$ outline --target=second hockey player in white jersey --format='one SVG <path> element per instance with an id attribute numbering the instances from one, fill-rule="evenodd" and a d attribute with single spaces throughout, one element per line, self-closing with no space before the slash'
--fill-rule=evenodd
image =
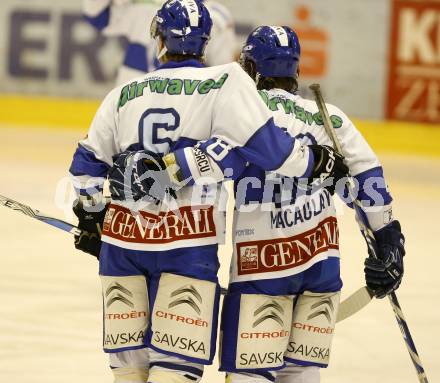
<path id="1" fill-rule="evenodd" d="M 123 62 L 118 71 L 116 82 L 119 85 L 145 73 L 155 70 L 160 64 L 156 56 L 156 44 L 147 31 L 158 8 L 163 4 L 165 0 L 83 0 L 82 5 L 84 17 L 91 25 L 108 37 L 125 37 L 128 42 Z M 205 5 L 210 13 L 213 24 L 210 43 L 206 50 L 205 61 L 208 66 L 220 65 L 234 61 L 236 46 L 236 39 L 233 19 L 228 9 L 217 1 L 205 1 Z"/>
<path id="2" fill-rule="evenodd" d="M 229 289 L 224 302 L 221 327 L 222 335 L 221 369 L 229 374 L 228 383 L 316 383 L 320 381 L 318 369 L 328 366 L 342 283 L 340 277 L 339 234 L 333 197 L 336 185 L 328 182 L 316 187 L 301 187 L 301 180 L 281 177 L 274 172 L 267 172 L 251 164 L 235 182 L 236 207 L 233 226 L 233 254 Z M 296 94 L 300 54 L 300 44 L 295 32 L 287 27 L 261 26 L 251 33 L 242 51 L 241 64 L 255 81 L 264 101 L 273 114 L 276 124 L 314 150 L 315 145 L 333 145 L 327 135 L 316 103 Z M 342 146 L 345 162 L 358 184 L 358 195 L 379 247 L 379 259 L 367 258 L 365 262 L 366 283 L 378 297 L 382 297 L 398 288 L 403 274 L 404 241 L 399 222 L 392 217 L 391 196 L 388 192 L 381 165 L 375 154 L 347 116 L 335 106 L 327 104 L 330 117 Z"/>
<path id="3" fill-rule="evenodd" d="M 278 128 L 248 75 L 235 63 L 212 67 L 203 66 L 203 53 L 209 38 L 212 22 L 204 3 L 194 0 L 169 0 L 159 10 L 152 23 L 152 37 L 158 41 L 162 64 L 157 70 L 117 87 L 107 95 L 96 114 L 86 138 L 79 143 L 70 170 L 81 196 L 74 209 L 84 234 L 76 239 L 76 246 L 99 257 L 104 303 L 104 350 L 111 355 L 110 360 L 116 382 L 160 383 L 171 382 L 190 383 L 200 381 L 204 365 L 211 363 L 215 353 L 219 293 L 217 248 L 224 238 L 224 213 L 219 207 L 219 186 L 204 188 L 190 187 L 159 197 L 174 200 L 177 206 L 173 211 L 163 210 L 153 202 L 157 196 L 151 193 L 152 185 L 144 171 L 159 157 L 173 151 L 179 153 L 182 167 L 176 177 L 188 171 L 218 173 L 221 165 L 210 166 L 202 152 L 195 150 L 185 151 L 201 140 L 206 140 L 204 149 L 225 167 L 231 151 L 245 161 L 288 176 L 309 176 L 332 175 L 341 162 L 323 147 L 313 151 Z M 103 183 L 110 171 L 113 199 L 106 212 L 87 208 L 82 200 L 99 199 Z M 153 198 L 139 206 L 139 198 L 144 192 Z M 129 182 L 125 184 L 125 166 L 132 166 Z M 136 150 L 150 157 L 150 163 L 135 155 Z M 148 368 L 147 345 L 150 350 L 150 372 Z M 99 237 L 102 231 L 102 245 Z"/>

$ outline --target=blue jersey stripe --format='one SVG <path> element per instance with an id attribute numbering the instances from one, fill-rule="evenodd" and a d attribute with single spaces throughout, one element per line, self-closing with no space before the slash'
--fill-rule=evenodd
<path id="1" fill-rule="evenodd" d="M 188 180 L 186 186 L 191 186 L 195 184 L 193 176 L 191 171 L 188 165 L 183 149 L 175 151 L 174 153 L 175 155 L 176 163 L 179 165 L 182 176 L 182 179 L 187 180 Z"/>
<path id="2" fill-rule="evenodd" d="M 382 167 L 375 167 L 359 174 L 354 177 L 359 183 L 359 189 L 358 198 L 364 205 L 369 206 L 378 206 L 387 205 L 392 202 L 392 197 L 387 188 L 386 182 L 384 178 L 383 169 Z M 383 201 L 378 201 L 376 192 L 381 195 Z"/>
<path id="3" fill-rule="evenodd" d="M 87 149 L 79 144 L 77 149 L 74 154 L 73 160 L 71 166 L 69 170 L 72 175 L 77 176 L 87 175 L 93 177 L 101 177 L 105 178 L 110 168 L 108 164 L 96 158 L 95 153 Z"/>
<path id="4" fill-rule="evenodd" d="M 254 134 L 246 143 L 243 147 L 238 147 L 237 149 L 240 155 L 245 158 L 248 162 L 252 163 L 266 170 L 275 170 L 281 167 L 293 150 L 295 139 L 287 133 L 275 125 L 273 118 L 271 118 L 260 128 Z"/>
<path id="5" fill-rule="evenodd" d="M 177 141 L 173 141 L 170 147 L 170 152 L 172 152 L 176 150 L 184 148 L 189 147 L 195 146 L 197 144 L 197 140 L 188 137 L 180 136 Z"/>
<path id="6" fill-rule="evenodd" d="M 130 43 L 127 48 L 124 61 L 124 65 L 126 66 L 140 71 L 147 72 L 150 70 L 147 59 L 147 49 L 144 45 L 136 43 Z"/>
<path id="7" fill-rule="evenodd" d="M 108 7 L 98 14 L 99 15 L 93 16 L 83 15 L 86 20 L 93 26 L 99 30 L 101 30 L 105 28 L 109 23 L 110 17 L 110 7 Z"/>

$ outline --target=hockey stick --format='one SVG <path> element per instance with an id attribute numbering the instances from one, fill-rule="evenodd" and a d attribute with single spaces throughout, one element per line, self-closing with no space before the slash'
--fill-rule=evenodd
<path id="1" fill-rule="evenodd" d="M 79 236 L 82 232 L 79 228 L 71 224 L 60 219 L 41 214 L 41 212 L 26 205 L 18 202 L 7 197 L 0 195 L 0 205 L 7 207 L 20 212 L 30 217 L 55 227 L 71 234 Z M 220 287 L 221 294 L 225 295 L 228 289 Z"/>
<path id="2" fill-rule="evenodd" d="M 13 200 L 7 197 L 0 195 L 0 205 L 7 207 L 50 225 L 74 235 L 81 235 L 81 230 L 73 225 L 60 219 L 41 214 L 39 211 L 28 206 Z M 365 286 L 354 293 L 341 303 L 340 306 L 337 319 L 338 322 L 354 314 L 366 305 L 369 301 L 365 292 L 366 288 Z M 228 289 L 221 287 L 221 294 L 225 295 Z"/>
<path id="3" fill-rule="evenodd" d="M 416 348 L 396 295 L 394 291 L 388 296 L 409 353 L 417 373 L 418 378 L 420 383 L 429 383 Z M 361 231 L 367 244 L 369 255 L 377 258 L 378 250 L 376 241 L 372 230 L 369 224 L 368 220 L 363 211 L 361 202 L 355 197 L 353 192 L 354 188 L 354 183 L 353 178 L 349 176 L 348 183 L 348 187 Z M 325 130 L 332 142 L 337 152 L 342 155 L 341 145 L 331 122 L 330 117 L 320 90 L 320 84 L 312 84 L 309 88 L 313 91 L 318 108 L 321 114 Z"/>
<path id="4" fill-rule="evenodd" d="M 372 299 L 374 295 L 366 286 L 364 286 L 351 295 L 340 304 L 338 311 L 337 318 L 336 322 L 340 322 L 356 313 L 366 306 Z"/>
<path id="5" fill-rule="evenodd" d="M 22 204 L 7 197 L 0 195 L 0 204 L 4 206 L 20 212 L 26 215 L 43 222 L 74 235 L 81 235 L 81 230 L 75 226 L 69 223 L 62 220 L 45 215 L 41 213 L 41 212 L 26 205 Z"/>

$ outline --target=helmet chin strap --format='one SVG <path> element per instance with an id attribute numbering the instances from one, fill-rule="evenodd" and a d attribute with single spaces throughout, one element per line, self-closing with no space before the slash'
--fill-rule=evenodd
<path id="1" fill-rule="evenodd" d="M 156 56 L 159 61 L 167 52 L 167 48 L 166 48 L 165 44 L 163 44 L 163 48 L 158 52 Z M 156 43 L 156 51 L 158 50 L 161 44 L 161 41 L 159 36 L 158 35 L 155 39 Z"/>
<path id="2" fill-rule="evenodd" d="M 164 56 L 167 52 L 167 49 L 165 45 L 159 53 L 158 52 L 157 58 L 158 60 Z"/>
<path id="3" fill-rule="evenodd" d="M 259 82 L 261 78 L 261 74 L 258 72 L 256 72 L 255 79 L 256 86 L 258 86 Z"/>

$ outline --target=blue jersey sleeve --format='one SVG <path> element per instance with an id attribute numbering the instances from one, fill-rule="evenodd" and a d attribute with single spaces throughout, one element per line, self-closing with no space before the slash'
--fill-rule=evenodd
<path id="1" fill-rule="evenodd" d="M 264 170 L 277 172 L 283 175 L 302 177 L 308 177 L 311 173 L 313 166 L 313 155 L 310 150 L 274 124 L 273 119 L 269 119 L 243 146 L 233 146 L 222 139 L 214 137 L 206 141 L 198 143 L 195 147 L 182 149 L 175 152 L 176 161 L 181 169 L 183 179 L 190 180 L 189 185 L 196 183 L 198 179 L 204 177 L 204 183 L 209 176 L 212 182 L 219 182 L 226 178 L 236 180 L 242 173 L 248 163 L 253 164 Z"/>
<path id="2" fill-rule="evenodd" d="M 240 154 L 237 148 L 233 148 L 225 142 L 217 138 L 213 138 L 199 143 L 193 147 L 178 150 L 174 152 L 177 163 L 181 170 L 181 175 L 184 180 L 188 181 L 188 185 L 193 185 L 196 183 L 216 183 L 228 179 L 235 180 L 240 176 L 246 167 L 247 162 L 244 157 Z"/>
<path id="3" fill-rule="evenodd" d="M 359 185 L 358 197 L 364 206 L 383 206 L 391 204 L 392 200 L 392 197 L 388 189 L 388 187 L 384 177 L 383 168 L 381 167 L 376 167 L 359 174 L 354 177 Z"/>
<path id="4" fill-rule="evenodd" d="M 110 21 L 111 4 L 111 0 L 83 0 L 83 16 L 87 22 L 97 29 L 102 30 L 108 26 Z"/>

